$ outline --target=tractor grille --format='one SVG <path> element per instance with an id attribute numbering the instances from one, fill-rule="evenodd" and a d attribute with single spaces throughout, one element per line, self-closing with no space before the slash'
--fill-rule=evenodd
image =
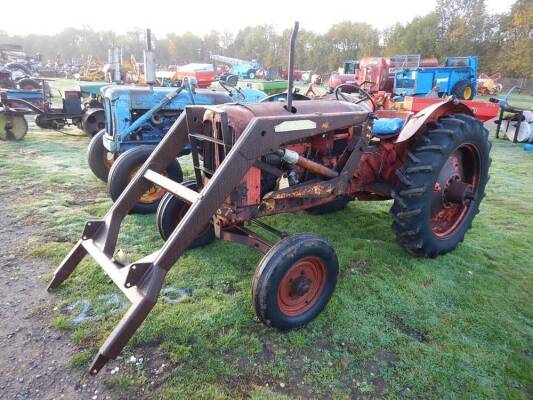
<path id="1" fill-rule="evenodd" d="M 106 98 L 104 100 L 104 108 L 105 122 L 106 132 L 111 135 L 114 131 L 111 102 L 110 99 Z"/>

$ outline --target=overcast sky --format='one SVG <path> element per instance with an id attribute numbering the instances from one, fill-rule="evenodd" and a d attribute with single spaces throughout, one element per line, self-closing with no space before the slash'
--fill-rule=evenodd
<path id="1" fill-rule="evenodd" d="M 300 20 L 300 28 L 323 33 L 334 23 L 345 20 L 365 22 L 382 29 L 397 22 L 407 23 L 415 16 L 424 15 L 435 8 L 436 0 L 355 0 L 317 1 L 273 0 L 199 0 L 195 1 L 161 0 L 138 1 L 108 0 L 73 1 L 69 0 L 25 0 L 22 5 L 19 1 L 2 0 L 0 29 L 12 34 L 42 33 L 47 34 L 56 33 L 69 26 L 78 27 L 85 25 L 97 30 L 112 30 L 121 33 L 136 27 L 145 28 L 150 27 L 157 36 L 161 37 L 170 32 L 180 34 L 188 31 L 201 35 L 212 30 L 235 32 L 248 25 L 271 24 L 279 31 L 292 26 L 294 20 Z M 487 0 L 490 13 L 508 11 L 514 0 Z"/>

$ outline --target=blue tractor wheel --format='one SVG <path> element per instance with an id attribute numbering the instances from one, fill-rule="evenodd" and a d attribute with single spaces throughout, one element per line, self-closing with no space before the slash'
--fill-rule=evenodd
<path id="1" fill-rule="evenodd" d="M 108 190 L 112 200 L 116 201 L 144 163 L 156 147 L 147 145 L 142 145 L 128 150 L 119 156 L 111 168 L 108 179 Z M 155 213 L 161 200 L 165 194 L 165 190 L 153 184 L 139 199 L 137 203 L 129 213 L 136 214 L 150 214 Z M 175 159 L 165 171 L 159 172 L 173 180 L 179 182 L 183 181 L 183 175 L 179 162 Z"/>

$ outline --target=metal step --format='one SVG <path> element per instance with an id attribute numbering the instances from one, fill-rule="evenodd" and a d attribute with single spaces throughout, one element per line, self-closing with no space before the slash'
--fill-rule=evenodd
<path id="1" fill-rule="evenodd" d="M 183 200 L 191 204 L 195 202 L 201 198 L 200 193 L 190 189 L 185 186 L 162 175 L 148 168 L 143 177 Z"/>

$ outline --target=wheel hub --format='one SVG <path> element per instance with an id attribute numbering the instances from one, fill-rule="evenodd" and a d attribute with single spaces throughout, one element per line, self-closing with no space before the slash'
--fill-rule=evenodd
<path id="1" fill-rule="evenodd" d="M 465 218 L 472 202 L 475 198 L 479 177 L 480 165 L 477 151 L 472 145 L 464 144 L 451 154 L 442 167 L 433 188 L 433 193 L 431 201 L 431 220 L 433 233 L 439 238 L 443 239 L 447 238 L 458 230 Z"/>
<path id="2" fill-rule="evenodd" d="M 294 263 L 287 271 L 280 282 L 277 293 L 278 305 L 281 312 L 288 316 L 298 316 L 304 313 L 314 306 L 319 298 L 324 288 L 326 281 L 326 268 L 323 260 L 317 257 L 305 257 Z"/>
<path id="3" fill-rule="evenodd" d="M 449 203 L 460 204 L 466 204 L 470 201 L 474 199 L 474 191 L 472 185 L 462 181 L 457 176 L 448 186 L 444 192 L 444 197 L 445 201 Z"/>
<path id="4" fill-rule="evenodd" d="M 301 296 L 305 294 L 310 290 L 311 286 L 311 280 L 306 277 L 302 271 L 302 275 L 293 280 L 291 288 L 294 295 Z"/>

